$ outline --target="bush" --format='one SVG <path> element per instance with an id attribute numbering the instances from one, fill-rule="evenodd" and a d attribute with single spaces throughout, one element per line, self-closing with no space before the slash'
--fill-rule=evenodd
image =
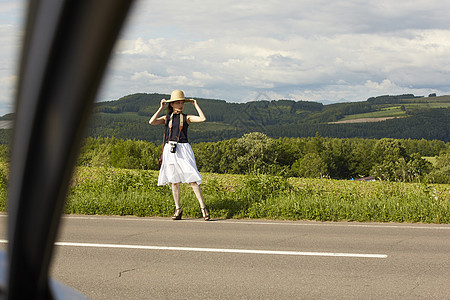
<path id="1" fill-rule="evenodd" d="M 156 150 L 156 146 L 152 143 L 145 142 L 143 141 L 121 140 L 112 148 L 111 155 L 111 166 L 116 168 L 137 169 L 142 169 L 147 170 L 152 169 L 157 170 L 157 161 L 158 155 Z"/>

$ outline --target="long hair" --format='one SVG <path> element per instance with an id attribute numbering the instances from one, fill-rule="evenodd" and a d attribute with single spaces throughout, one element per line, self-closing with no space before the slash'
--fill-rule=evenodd
<path id="1" fill-rule="evenodd" d="M 171 104 L 172 103 L 168 103 L 167 111 L 167 115 L 171 115 L 173 112 L 173 108 Z"/>

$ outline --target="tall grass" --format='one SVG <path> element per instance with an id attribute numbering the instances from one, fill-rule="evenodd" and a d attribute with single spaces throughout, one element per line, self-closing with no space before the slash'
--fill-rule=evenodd
<path id="1" fill-rule="evenodd" d="M 147 171 L 130 170 L 110 168 L 100 168 L 80 167 L 77 171 L 74 177 L 65 208 L 65 213 L 72 214 L 79 214 L 120 215 L 153 216 L 161 215 L 166 216 L 172 213 L 171 190 L 167 187 L 157 187 L 157 178 L 153 172 Z"/>
<path id="2" fill-rule="evenodd" d="M 203 173 L 204 181 L 201 185 L 205 200 L 213 219 L 224 218 L 258 218 L 292 220 L 388 222 L 450 223 L 450 185 L 401 183 L 395 182 L 365 182 L 338 180 L 289 178 L 267 175 L 238 175 Z M 157 171 L 131 170 L 109 168 L 79 167 L 76 171 L 69 192 L 65 210 L 66 214 L 157 216 L 168 217 L 173 214 L 174 206 L 170 186 L 157 187 Z M 188 185 L 182 185 L 182 196 L 183 215 L 192 218 L 201 217 L 198 201 Z M 4 169 L 0 168 L 0 210 L 6 211 L 6 193 L 7 177 Z"/>
<path id="3" fill-rule="evenodd" d="M 301 220 L 338 221 L 450 223 L 450 186 L 389 182 L 362 182 L 322 179 L 312 179 L 286 178 L 268 175 L 221 175 L 205 173 L 202 189 L 206 203 L 213 218 L 257 218 Z M 171 216 L 174 208 L 170 186 L 159 187 L 156 185 L 158 172 L 152 171 L 126 170 L 110 168 L 79 168 L 73 182 L 66 208 L 66 213 L 150 216 Z M 184 214 L 188 217 L 201 217 L 199 205 L 195 196 L 188 185 L 182 185 L 182 202 Z"/>

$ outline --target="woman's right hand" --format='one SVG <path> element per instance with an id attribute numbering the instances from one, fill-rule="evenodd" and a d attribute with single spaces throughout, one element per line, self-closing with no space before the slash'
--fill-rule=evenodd
<path id="1" fill-rule="evenodd" d="M 168 102 L 164 99 L 162 99 L 160 103 L 160 107 L 150 119 L 149 122 L 150 125 L 155 125 L 164 124 L 166 116 L 163 116 L 158 118 L 158 116 L 166 104 Z"/>

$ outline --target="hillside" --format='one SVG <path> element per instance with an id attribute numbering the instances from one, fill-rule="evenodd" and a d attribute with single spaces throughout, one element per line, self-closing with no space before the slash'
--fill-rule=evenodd
<path id="1" fill-rule="evenodd" d="M 308 101 L 277 100 L 271 101 L 258 101 L 243 103 L 230 103 L 223 100 L 196 98 L 207 118 L 207 122 L 190 126 L 190 141 L 195 142 L 211 142 L 240 137 L 247 132 L 261 131 L 271 137 L 302 137 L 315 136 L 318 132 L 321 136 L 343 138 L 359 137 L 364 138 L 405 138 L 450 141 L 450 96 L 440 96 L 418 97 L 411 94 L 404 95 L 371 97 L 365 101 L 324 105 L 320 103 Z M 162 126 L 150 126 L 147 121 L 158 108 L 161 99 L 168 99 L 171 95 L 139 93 L 123 97 L 115 101 L 96 103 L 89 132 L 89 136 L 113 136 L 119 138 L 151 141 L 160 145 L 162 138 Z M 186 103 L 185 112 L 195 113 L 192 105 Z"/>
<path id="2" fill-rule="evenodd" d="M 426 97 L 417 97 L 413 95 L 401 95 L 397 96 L 382 96 L 369 98 L 367 101 L 326 105 L 317 102 L 284 100 L 270 101 L 259 101 L 243 103 L 230 103 L 223 100 L 209 99 L 197 99 L 207 118 L 207 122 L 190 127 L 190 139 L 194 142 L 208 142 L 239 137 L 246 133 L 256 131 L 263 132 L 272 137 L 298 137 L 315 136 L 317 132 L 322 136 L 341 137 L 381 138 L 385 137 L 421 139 L 450 141 L 450 96 Z M 162 129 L 157 126 L 148 126 L 148 119 L 157 109 L 162 98 L 168 99 L 170 95 L 154 94 L 133 94 L 115 101 L 98 103 L 95 108 L 94 119 L 90 132 L 90 136 L 111 136 L 152 141 L 159 145 L 162 138 Z M 193 107 L 188 103 L 184 110 L 189 113 L 194 113 Z M 376 121 L 376 123 L 366 123 L 369 121 Z M 340 123 L 352 120 L 351 123 Z"/>

